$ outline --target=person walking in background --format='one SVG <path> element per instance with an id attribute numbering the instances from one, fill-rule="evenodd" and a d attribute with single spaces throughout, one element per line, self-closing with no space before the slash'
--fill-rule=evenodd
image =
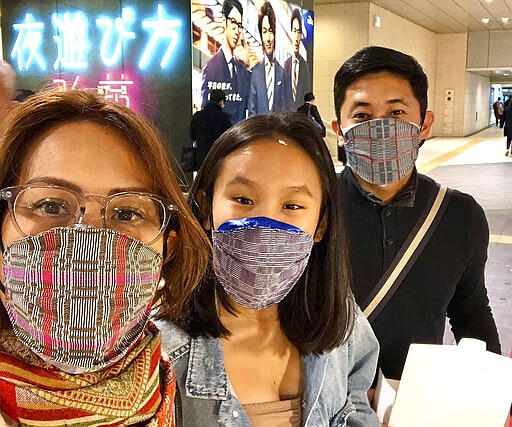
<path id="1" fill-rule="evenodd" d="M 504 107 L 501 97 L 498 97 L 497 102 L 496 100 L 493 104 L 493 111 L 495 116 L 496 126 L 500 125 L 500 127 L 502 127 L 501 120 L 500 120 L 503 113 Z"/>
<path id="2" fill-rule="evenodd" d="M 300 10 L 297 8 L 293 10 L 291 17 L 291 38 L 293 46 L 293 54 L 283 63 L 289 86 L 290 107 L 288 108 L 292 111 L 296 111 L 303 101 L 305 94 L 311 90 L 310 78 L 309 73 L 309 68 L 307 63 L 300 53 L 301 42 L 303 37 L 303 24 Z"/>
<path id="3" fill-rule="evenodd" d="M 338 180 L 339 202 L 347 218 L 347 229 L 355 298 L 369 318 L 380 344 L 379 366 L 387 378 L 400 379 L 410 343 L 443 343 L 446 316 L 450 322 L 452 331 L 457 341 L 464 337 L 476 338 L 486 342 L 488 351 L 501 353 L 499 338 L 487 295 L 484 275 L 489 237 L 489 229 L 483 209 L 470 195 L 442 187 L 430 178 L 417 172 L 415 164 L 421 143 L 428 137 L 433 121 L 433 112 L 427 110 L 427 76 L 414 58 L 399 51 L 372 45 L 357 52 L 342 65 L 334 78 L 334 93 L 336 118 L 333 122 L 333 129 L 345 143 L 348 161 Z M 434 215 L 432 208 L 440 206 L 430 235 L 406 269 L 399 272 L 393 267 L 404 260 L 403 256 L 429 212 Z M 377 298 L 388 291 L 384 299 Z"/>
<path id="4" fill-rule="evenodd" d="M 263 50 L 263 60 L 254 66 L 251 73 L 250 90 L 248 106 L 248 116 L 270 112 L 281 112 L 286 110 L 289 99 L 284 69 L 279 63 L 275 57 L 276 14 L 272 6 L 268 1 L 261 6 L 258 16 L 258 28 Z"/>
<path id="5" fill-rule="evenodd" d="M 506 138 L 506 149 L 505 156 L 512 156 L 511 146 L 512 138 L 512 103 L 510 97 L 505 104 L 503 116 L 504 128 L 504 135 Z"/>
<path id="6" fill-rule="evenodd" d="M 324 139 L 326 135 L 326 129 L 324 124 L 319 113 L 318 109 L 315 104 L 315 98 L 313 92 L 309 92 L 304 95 L 304 104 L 297 108 L 297 111 L 302 113 L 306 115 L 311 118 L 315 125 L 319 130 Z"/>
<path id="7" fill-rule="evenodd" d="M 213 89 L 210 94 L 210 99 L 203 109 L 195 113 L 192 118 L 190 126 L 190 138 L 195 141 L 196 151 L 196 167 L 199 169 L 209 151 L 218 137 L 232 125 L 229 115 L 223 111 L 226 97 L 224 91 L 217 89 Z"/>

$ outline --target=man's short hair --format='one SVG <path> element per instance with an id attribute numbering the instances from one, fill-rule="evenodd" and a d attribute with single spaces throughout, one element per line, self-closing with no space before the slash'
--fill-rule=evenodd
<path id="1" fill-rule="evenodd" d="M 297 8 L 293 10 L 290 21 L 290 29 L 293 30 L 293 21 L 296 20 L 298 21 L 301 34 L 303 32 L 302 19 L 302 17 L 299 9 Z"/>
<path id="2" fill-rule="evenodd" d="M 340 110 L 345 98 L 347 88 L 356 81 L 367 74 L 385 71 L 402 78 L 408 82 L 415 97 L 418 101 L 420 105 L 421 120 L 424 120 L 427 108 L 428 79 L 420 64 L 411 56 L 395 50 L 378 46 L 370 46 L 360 50 L 350 58 L 346 60 L 336 74 L 334 80 L 334 99 L 336 116 L 339 123 L 340 117 Z"/>
<path id="3" fill-rule="evenodd" d="M 218 103 L 226 100 L 225 92 L 221 89 L 213 89 L 210 93 L 210 101 L 212 101 Z"/>
<path id="4" fill-rule="evenodd" d="M 239 12 L 243 17 L 243 8 L 241 4 L 238 0 L 225 0 L 222 7 L 222 14 L 227 18 L 231 12 L 234 6 Z"/>
<path id="5" fill-rule="evenodd" d="M 3 99 L 9 100 L 9 101 L 13 99 L 14 94 L 16 87 L 16 74 L 12 66 L 6 61 L 0 60 L 0 94 Z"/>
<path id="6" fill-rule="evenodd" d="M 310 102 L 310 101 L 315 99 L 315 97 L 313 93 L 311 92 L 307 92 L 304 96 L 304 102 Z"/>
<path id="7" fill-rule="evenodd" d="M 270 27 L 275 36 L 276 28 L 276 18 L 274 10 L 271 4 L 267 0 L 261 7 L 259 11 L 258 18 L 258 28 L 261 39 L 262 37 L 262 22 L 264 17 L 267 16 L 269 21 Z"/>

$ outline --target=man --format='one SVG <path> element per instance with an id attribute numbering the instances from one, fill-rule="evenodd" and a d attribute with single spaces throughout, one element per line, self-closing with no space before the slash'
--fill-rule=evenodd
<path id="1" fill-rule="evenodd" d="M 214 89 L 222 89 L 226 94 L 226 98 L 224 111 L 228 114 L 232 123 L 236 123 L 246 118 L 247 104 L 249 89 L 250 74 L 246 67 L 245 63 L 234 56 L 234 52 L 242 35 L 243 28 L 242 23 L 243 8 L 238 0 L 225 0 L 222 9 L 225 40 L 221 48 L 207 63 L 203 71 L 201 92 L 202 100 L 202 108 L 204 108 L 209 99 L 210 92 Z"/>
<path id="2" fill-rule="evenodd" d="M 504 127 L 503 126 L 503 122 L 502 117 L 504 109 L 504 105 L 501 99 L 501 97 L 498 97 L 497 102 L 496 100 L 493 104 L 493 111 L 495 116 L 496 126 L 500 125 L 500 128 Z"/>
<path id="3" fill-rule="evenodd" d="M 213 89 L 210 94 L 210 100 L 203 109 L 195 113 L 192 118 L 190 126 L 190 136 L 192 140 L 196 142 L 196 159 L 197 169 L 199 169 L 209 151 L 218 137 L 232 125 L 229 116 L 223 110 L 226 97 L 224 92 L 219 89 Z"/>
<path id="4" fill-rule="evenodd" d="M 5 61 L 0 60 L 0 122 L 2 121 L 14 104 L 13 99 L 15 91 L 16 85 L 16 75 L 14 70 L 10 64 Z"/>
<path id="5" fill-rule="evenodd" d="M 301 112 L 310 117 L 318 128 L 323 138 L 326 136 L 326 129 L 324 125 L 318 110 L 315 104 L 315 98 L 313 92 L 309 92 L 304 95 L 304 104 L 300 106 L 296 111 Z"/>
<path id="6" fill-rule="evenodd" d="M 263 60 L 254 66 L 252 70 L 250 84 L 250 91 L 248 107 L 248 116 L 270 112 L 280 112 L 285 110 L 288 98 L 287 93 L 284 69 L 274 57 L 275 47 L 276 15 L 271 5 L 267 0 L 260 8 L 258 18 L 258 28 L 262 43 L 263 51 Z"/>
<path id="7" fill-rule="evenodd" d="M 285 61 L 284 66 L 285 74 L 290 85 L 290 107 L 293 112 L 298 109 L 306 93 L 311 91 L 309 71 L 308 65 L 304 58 L 300 55 L 300 48 L 303 35 L 302 28 L 302 18 L 299 9 L 294 9 L 291 16 L 291 38 L 293 45 L 294 53 Z"/>
<path id="8" fill-rule="evenodd" d="M 355 298 L 362 309 L 368 312 L 378 284 L 420 218 L 427 213 L 438 188 L 433 180 L 417 172 L 414 165 L 421 142 L 427 138 L 434 119 L 432 111 L 427 111 L 427 77 L 414 58 L 394 50 L 373 46 L 362 49 L 344 63 L 335 76 L 334 95 L 337 120 L 333 120 L 333 128 L 346 148 L 348 164 L 338 179 L 339 201 L 345 210 Z M 382 301 L 374 315 L 369 318 L 381 346 L 379 365 L 386 377 L 400 379 L 410 343 L 442 343 L 446 315 L 457 341 L 464 337 L 477 338 L 486 342 L 489 350 L 500 354 L 500 345 L 484 282 L 484 273 L 489 235 L 487 222 L 483 210 L 471 196 L 454 190 L 442 205 L 438 224 L 433 224 L 433 233 L 399 286 Z"/>

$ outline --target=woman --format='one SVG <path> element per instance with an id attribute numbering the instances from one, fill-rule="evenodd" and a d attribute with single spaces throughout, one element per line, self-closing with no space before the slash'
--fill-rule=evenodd
<path id="1" fill-rule="evenodd" d="M 350 288 L 343 220 L 340 208 L 334 199 L 336 178 L 329 152 L 315 128 L 301 113 L 282 115 L 259 115 L 241 122 L 228 130 L 216 141 L 197 176 L 190 194 L 195 214 L 213 241 L 213 265 L 210 273 L 192 295 L 180 320 L 181 328 L 171 325 L 161 331 L 176 371 L 185 425 L 260 426 L 381 426 L 369 405 L 366 393 L 375 375 L 378 345 L 369 324 L 354 303 Z"/>
<path id="2" fill-rule="evenodd" d="M 185 203 L 162 141 L 156 130 L 143 118 L 120 104 L 108 101 L 91 92 L 77 91 L 52 91 L 34 95 L 11 111 L 3 124 L 0 145 L 0 161 L 2 270 L 0 274 L 0 413 L 14 424 L 33 425 L 134 425 L 173 426 L 175 378 L 169 362 L 161 354 L 161 334 L 148 319 L 153 310 L 160 318 L 177 319 L 185 300 L 204 274 L 210 250 L 208 241 Z"/>

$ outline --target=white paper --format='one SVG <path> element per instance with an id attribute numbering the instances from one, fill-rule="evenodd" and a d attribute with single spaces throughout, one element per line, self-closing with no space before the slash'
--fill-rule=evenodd
<path id="1" fill-rule="evenodd" d="M 411 344 L 389 422 L 390 427 L 504 427 L 512 399 L 512 359 L 485 351 L 485 345 L 464 340 L 458 346 Z"/>
<path id="2" fill-rule="evenodd" d="M 378 416 L 381 423 L 388 424 L 391 412 L 396 396 L 400 381 L 386 378 L 379 367 L 378 379 L 373 402 L 373 407 Z"/>

